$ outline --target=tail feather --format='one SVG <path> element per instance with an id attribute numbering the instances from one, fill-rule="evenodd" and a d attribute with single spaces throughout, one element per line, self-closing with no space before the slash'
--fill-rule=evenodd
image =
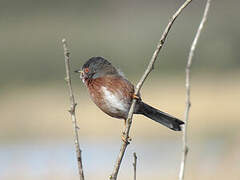
<path id="1" fill-rule="evenodd" d="M 154 108 L 143 102 L 139 102 L 136 114 L 141 114 L 163 125 L 173 130 L 177 131 L 181 131 L 181 127 L 180 125 L 184 124 L 184 122 L 166 113 Z"/>

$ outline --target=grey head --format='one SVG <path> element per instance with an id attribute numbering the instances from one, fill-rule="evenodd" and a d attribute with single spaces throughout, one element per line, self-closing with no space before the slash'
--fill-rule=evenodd
<path id="1" fill-rule="evenodd" d="M 114 66 L 112 66 L 112 64 L 104 58 L 102 57 L 92 57 L 82 66 L 82 70 L 78 70 L 74 72 L 79 72 L 81 73 L 80 77 L 85 81 L 87 79 L 93 79 L 101 77 L 107 75 L 118 75 L 118 72 Z"/>

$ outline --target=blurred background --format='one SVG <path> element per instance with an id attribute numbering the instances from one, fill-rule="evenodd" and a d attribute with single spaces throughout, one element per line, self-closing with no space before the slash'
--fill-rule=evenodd
<path id="1" fill-rule="evenodd" d="M 41 1 L 25 0 L 18 1 L 8 0 L 0 0 L 0 38 L 1 65 L 0 70 L 0 179 L 6 180 L 19 179 L 60 179 L 78 179 L 71 120 L 67 110 L 69 106 L 68 90 L 64 80 L 65 72 L 63 51 L 61 41 L 63 37 L 67 39 L 71 53 L 71 65 L 72 71 L 81 67 L 86 60 L 93 56 L 103 56 L 111 61 L 115 66 L 119 67 L 134 84 L 138 81 L 149 61 L 160 37 L 171 16 L 184 1 L 180 0 L 137 0 L 127 1 L 93 0 L 89 1 L 77 0 L 66 1 L 62 0 Z M 240 0 L 225 0 L 212 1 L 208 21 L 201 36 L 197 47 L 191 72 L 191 97 L 192 105 L 190 113 L 188 136 L 190 150 L 186 170 L 186 179 L 230 179 L 235 180 L 240 179 L 240 133 L 239 129 L 240 75 L 240 35 L 239 12 Z M 184 119 L 185 99 L 185 67 L 190 46 L 200 21 L 206 1 L 195 0 L 183 12 L 174 24 L 163 49 L 159 55 L 155 68 L 144 85 L 141 93 L 144 101 L 181 119 Z M 123 128 L 123 122 L 109 117 L 103 113 L 91 102 L 85 89 L 78 76 L 72 73 L 73 86 L 77 102 L 77 116 L 80 129 L 80 141 L 82 150 L 84 170 L 88 180 L 99 179 L 107 179 L 111 172 L 119 150 L 121 142 L 120 134 Z M 177 179 L 182 149 L 181 140 L 182 136 L 181 132 L 174 132 L 141 116 L 134 116 L 131 136 L 133 140 L 128 148 L 120 173 L 119 179 L 130 179 L 133 175 L 132 164 L 133 158 L 131 153 L 136 152 L 138 156 L 138 179 Z"/>

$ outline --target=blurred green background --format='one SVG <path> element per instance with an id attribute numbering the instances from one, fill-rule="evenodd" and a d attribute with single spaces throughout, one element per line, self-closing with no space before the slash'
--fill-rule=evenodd
<path id="1" fill-rule="evenodd" d="M 73 141 L 72 125 L 67 111 L 69 107 L 68 90 L 64 81 L 65 73 L 64 60 L 61 39 L 65 37 L 68 42 L 71 53 L 71 65 L 72 71 L 79 68 L 88 59 L 93 56 L 103 56 L 108 59 L 116 66 L 120 68 L 133 83 L 137 82 L 147 65 L 159 39 L 172 14 L 185 1 L 181 0 L 151 0 L 147 1 L 139 0 L 126 1 L 94 0 L 89 1 L 77 0 L 64 1 L 60 0 L 43 1 L 25 0 L 18 1 L 8 0 L 0 0 L 0 38 L 1 63 L 0 70 L 0 112 L 1 116 L 0 135 L 0 178 L 5 180 L 20 179 L 78 179 Z M 212 0 L 208 21 L 198 43 L 191 72 L 191 97 L 192 105 L 189 122 L 189 141 L 190 151 L 187 164 L 186 179 L 240 179 L 239 111 L 240 93 L 240 34 L 239 13 L 240 1 L 236 0 L 225 1 L 221 0 Z M 205 1 L 195 0 L 183 12 L 174 24 L 163 49 L 159 55 L 155 68 L 142 89 L 142 98 L 150 104 L 183 120 L 185 105 L 185 67 L 191 43 L 203 13 Z M 106 179 L 110 173 L 121 143 L 120 135 L 123 125 L 122 121 L 113 119 L 104 114 L 91 102 L 85 89 L 78 76 L 73 73 L 73 82 L 74 90 L 78 104 L 77 113 L 80 129 L 80 139 L 82 147 L 84 160 L 84 169 L 86 173 L 87 179 Z M 171 131 L 141 116 L 135 116 L 131 133 L 133 141 L 129 147 L 120 174 L 120 179 L 129 179 L 132 175 L 132 153 L 136 151 L 139 156 L 138 179 L 176 179 L 179 169 L 181 150 L 181 133 Z"/>

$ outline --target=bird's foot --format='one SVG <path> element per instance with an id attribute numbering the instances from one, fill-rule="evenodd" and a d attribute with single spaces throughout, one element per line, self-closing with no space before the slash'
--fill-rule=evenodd
<path id="1" fill-rule="evenodd" d="M 127 136 L 127 138 L 124 131 L 121 137 L 123 142 L 127 144 L 129 144 L 132 139 L 130 138 L 132 137 Z"/>
<path id="2" fill-rule="evenodd" d="M 141 99 L 138 95 L 134 94 L 132 96 L 133 99 L 140 100 Z"/>

